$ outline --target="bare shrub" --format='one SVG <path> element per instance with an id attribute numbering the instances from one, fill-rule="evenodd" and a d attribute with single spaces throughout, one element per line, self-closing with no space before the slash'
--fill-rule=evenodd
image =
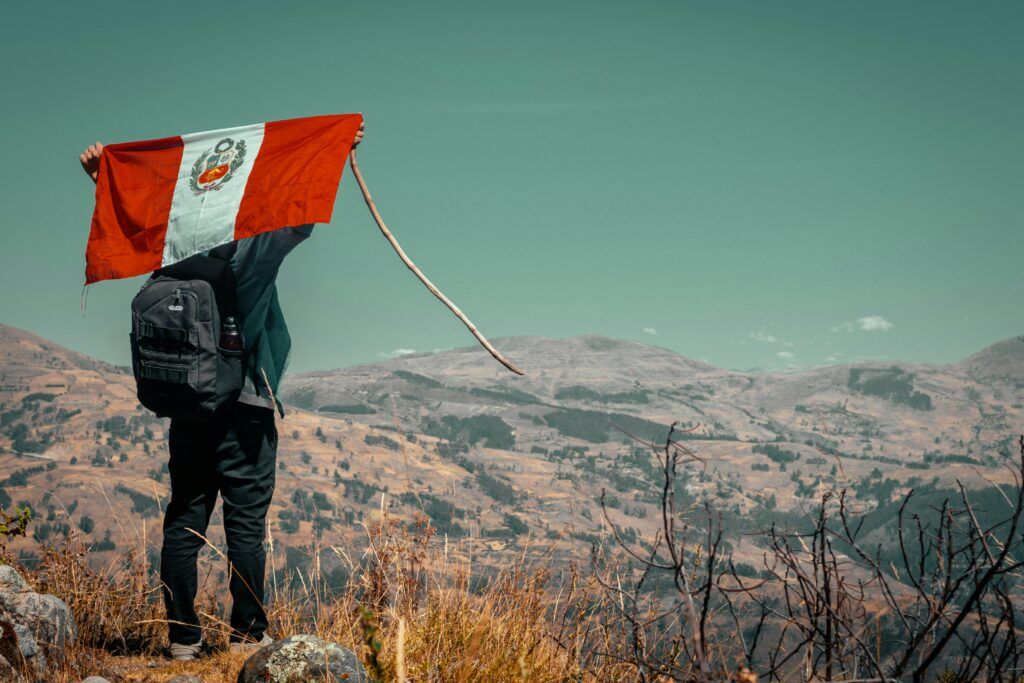
<path id="1" fill-rule="evenodd" d="M 606 641 L 618 645 L 606 655 L 628 662 L 637 680 L 689 680 L 749 676 L 752 668 L 769 680 L 925 680 L 938 676 L 954 681 L 999 680 L 1020 675 L 1024 650 L 1017 625 L 1024 558 L 1020 521 L 1024 503 L 1024 436 L 1019 439 L 1020 459 L 1012 468 L 1014 486 L 989 488 L 990 504 L 983 519 L 966 487 L 920 512 L 912 512 L 915 491 L 906 493 L 894 522 L 897 548 L 892 552 L 876 539 L 871 545 L 861 531 L 864 519 L 851 511 L 845 490 L 824 493 L 807 529 L 785 530 L 773 525 L 761 532 L 766 546 L 759 578 L 741 576 L 723 544 L 720 515 L 709 507 L 676 510 L 675 500 L 677 465 L 697 457 L 674 439 L 675 425 L 664 444 L 647 443 L 658 459 L 662 475 L 662 525 L 653 539 L 628 545 L 617 532 L 602 501 L 605 519 L 617 542 L 607 547 L 594 545 L 593 565 L 611 610 L 596 617 Z"/>

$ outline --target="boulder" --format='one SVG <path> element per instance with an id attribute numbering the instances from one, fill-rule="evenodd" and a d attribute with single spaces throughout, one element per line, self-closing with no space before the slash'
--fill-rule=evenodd
<path id="1" fill-rule="evenodd" d="M 0 673 L 7 673 L 9 669 L 17 669 L 26 664 L 39 673 L 45 668 L 47 658 L 62 659 L 66 648 L 77 640 L 77 628 L 70 610 L 65 603 L 53 595 L 37 593 L 31 590 L 24 578 L 10 565 L 0 565 Z"/>
<path id="2" fill-rule="evenodd" d="M 14 568 L 9 565 L 0 564 L 0 592 L 21 592 L 28 591 L 29 587 L 23 578 Z"/>
<path id="3" fill-rule="evenodd" d="M 81 681 L 81 683 L 110 683 L 109 679 L 99 676 L 89 676 Z"/>
<path id="4" fill-rule="evenodd" d="M 166 681 L 166 683 L 205 683 L 200 677 L 193 675 L 179 674 Z"/>
<path id="5" fill-rule="evenodd" d="M 302 683 L 328 680 L 337 681 L 365 682 L 371 680 L 354 653 L 334 643 L 328 643 L 316 636 L 303 634 L 277 640 L 259 650 L 248 658 L 238 676 L 237 683 Z"/>

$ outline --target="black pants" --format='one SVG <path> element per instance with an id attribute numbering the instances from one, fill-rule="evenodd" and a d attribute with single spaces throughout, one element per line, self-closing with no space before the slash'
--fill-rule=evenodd
<path id="1" fill-rule="evenodd" d="M 261 639 L 267 626 L 267 617 L 264 609 L 265 519 L 274 490 L 277 440 L 274 411 L 267 409 L 237 404 L 211 423 L 172 420 L 169 434 L 171 497 L 165 516 L 160 571 L 172 643 L 195 644 L 202 639 L 194 603 L 197 590 L 197 554 L 205 542 L 192 531 L 205 535 L 219 492 L 223 500 L 223 512 L 230 576 L 229 586 L 233 603 L 230 618 L 231 640 Z"/>

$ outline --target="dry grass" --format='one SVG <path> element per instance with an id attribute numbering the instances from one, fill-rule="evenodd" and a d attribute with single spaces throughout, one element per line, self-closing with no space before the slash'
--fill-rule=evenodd
<path id="1" fill-rule="evenodd" d="M 379 520 L 366 528 L 366 543 L 357 556 L 347 548 L 315 546 L 309 572 L 293 575 L 287 586 L 272 583 L 268 588 L 268 610 L 272 637 L 309 632 L 356 651 L 373 677 L 381 681 L 604 681 L 633 679 L 633 671 L 612 659 L 593 656 L 599 650 L 614 651 L 614 642 L 602 641 L 585 615 L 601 596 L 572 571 L 554 581 L 545 560 L 529 561 L 524 554 L 517 563 L 478 585 L 471 558 L 435 537 L 425 515 L 403 524 L 382 508 Z M 199 676 L 208 683 L 235 680 L 246 656 L 227 651 L 223 582 L 220 571 L 225 562 L 215 551 L 205 562 L 205 578 L 198 600 L 205 640 L 213 647 L 212 655 L 194 663 L 172 663 L 165 658 L 166 630 L 158 582 L 146 564 L 147 549 L 142 543 L 107 566 L 97 566 L 79 537 L 72 533 L 59 547 L 42 549 L 39 565 L 21 568 L 37 590 L 53 593 L 68 603 L 78 622 L 80 639 L 64 662 L 54 666 L 46 678 L 57 683 L 76 683 L 88 675 L 103 675 L 114 681 L 164 681 L 183 673 Z M 327 589 L 322 567 L 342 563 L 350 578 L 340 592 Z"/>

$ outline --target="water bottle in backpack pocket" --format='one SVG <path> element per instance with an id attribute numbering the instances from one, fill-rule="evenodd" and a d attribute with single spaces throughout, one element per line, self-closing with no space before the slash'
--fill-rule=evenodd
<path id="1" fill-rule="evenodd" d="M 243 344 L 234 315 L 234 282 L 226 262 L 203 256 L 190 259 L 210 259 L 207 268 L 158 271 L 142 288 L 131 303 L 132 330 L 130 335 L 133 367 L 139 402 L 160 417 L 200 420 L 209 419 L 237 399 L 243 384 Z M 185 279 L 189 275 L 206 275 Z"/>

